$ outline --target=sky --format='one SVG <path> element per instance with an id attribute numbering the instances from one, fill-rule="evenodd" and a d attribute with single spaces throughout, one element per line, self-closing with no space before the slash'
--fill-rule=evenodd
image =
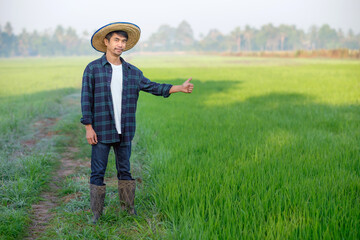
<path id="1" fill-rule="evenodd" d="M 277 27 L 281 24 L 294 25 L 306 31 L 313 25 L 320 26 L 324 24 L 328 24 L 337 30 L 342 29 L 346 34 L 350 28 L 356 33 L 360 33 L 360 0 L 245 0 L 184 0 L 180 1 L 162 0 L 132 0 L 128 1 L 116 0 L 20 0 L 0 0 L 0 26 L 4 26 L 6 22 L 10 22 L 16 34 L 21 32 L 24 28 L 30 31 L 36 30 L 41 32 L 47 30 L 54 30 L 57 25 L 75 28 L 79 36 L 86 30 L 91 35 L 99 28 L 111 22 L 133 22 L 141 28 L 141 40 L 145 40 L 162 25 L 166 24 L 176 28 L 184 20 L 190 24 L 194 32 L 194 36 L 198 39 L 201 34 L 205 35 L 212 29 L 217 29 L 226 35 L 237 27 L 243 28 L 248 25 L 259 29 L 263 25 L 271 23 Z"/>

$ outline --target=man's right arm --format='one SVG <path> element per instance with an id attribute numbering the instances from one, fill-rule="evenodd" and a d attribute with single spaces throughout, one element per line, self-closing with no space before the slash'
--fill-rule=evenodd
<path id="1" fill-rule="evenodd" d="M 93 93 L 94 85 L 94 79 L 90 69 L 88 65 L 84 72 L 82 81 L 81 102 L 81 106 L 82 114 L 81 123 L 85 125 L 86 131 L 86 137 L 89 144 L 96 144 L 97 142 L 97 137 L 95 132 L 92 126 L 93 122 L 94 97 Z"/>

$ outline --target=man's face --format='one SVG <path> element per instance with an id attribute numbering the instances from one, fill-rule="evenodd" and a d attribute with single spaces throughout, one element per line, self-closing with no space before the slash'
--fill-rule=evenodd
<path id="1" fill-rule="evenodd" d="M 120 56 L 124 50 L 126 46 L 127 40 L 124 36 L 119 35 L 115 33 L 114 33 L 109 40 L 105 38 L 104 41 L 104 42 L 107 47 L 107 53 L 109 53 L 113 55 Z"/>

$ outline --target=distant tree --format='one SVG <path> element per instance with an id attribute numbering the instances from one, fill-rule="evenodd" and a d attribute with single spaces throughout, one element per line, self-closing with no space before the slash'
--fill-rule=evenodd
<path id="1" fill-rule="evenodd" d="M 252 40 L 256 32 L 256 30 L 252 28 L 248 25 L 245 26 L 245 31 L 244 29 L 243 33 L 245 44 L 245 48 L 247 51 L 251 51 L 252 49 Z"/>
<path id="2" fill-rule="evenodd" d="M 66 55 L 76 55 L 78 47 L 79 47 L 80 41 L 79 36 L 78 38 L 76 31 L 72 28 L 70 27 L 66 29 L 65 36 L 64 46 L 66 51 Z"/>
<path id="3" fill-rule="evenodd" d="M 260 49 L 261 50 L 277 50 L 279 45 L 279 36 L 276 28 L 271 24 L 266 24 L 268 25 L 263 25 L 260 30 L 256 36 L 256 43 Z"/>
<path id="4" fill-rule="evenodd" d="M 320 45 L 319 41 L 318 30 L 317 26 L 313 25 L 312 25 L 309 30 L 308 37 L 308 38 L 310 42 L 310 49 L 315 49 Z"/>
<path id="5" fill-rule="evenodd" d="M 278 33 L 280 42 L 279 46 L 279 50 L 292 50 L 301 49 L 304 44 L 306 44 L 306 38 L 305 34 L 302 30 L 298 30 L 295 25 L 285 25 L 283 24 L 278 27 Z"/>
<path id="6" fill-rule="evenodd" d="M 9 21 L 5 25 L 4 29 L 5 30 L 0 33 L 0 56 L 13 56 L 15 53 L 16 40 L 17 40 L 15 35 L 13 33 L 13 29 Z"/>
<path id="7" fill-rule="evenodd" d="M 87 40 L 88 39 L 90 35 L 88 31 L 87 32 L 86 30 L 82 32 L 82 39 Z"/>
<path id="8" fill-rule="evenodd" d="M 36 30 L 32 33 L 31 38 L 33 52 L 31 53 L 35 56 L 52 56 L 56 54 L 56 42 L 54 45 L 53 41 L 48 34 L 39 34 Z"/>
<path id="9" fill-rule="evenodd" d="M 288 36 L 288 32 L 285 30 L 287 30 L 286 26 L 283 25 L 279 27 L 280 45 L 280 50 L 282 51 L 284 50 L 285 40 L 287 40 Z"/>
<path id="10" fill-rule="evenodd" d="M 25 56 L 30 56 L 31 54 L 30 38 L 30 34 L 25 30 L 27 29 L 23 29 L 19 36 L 18 37 L 18 54 L 16 55 Z"/>
<path id="11" fill-rule="evenodd" d="M 64 53 L 66 52 L 65 47 L 65 29 L 60 25 L 58 25 L 55 30 L 53 37 L 53 43 L 52 43 L 54 46 L 54 51 L 56 55 L 59 54 Z"/>
<path id="12" fill-rule="evenodd" d="M 3 36 L 4 38 L 2 30 L 2 26 L 0 24 L 0 57 L 5 55 L 2 54 L 4 54 L 3 51 L 4 45 L 4 41 Z"/>
<path id="13" fill-rule="evenodd" d="M 175 44 L 176 29 L 171 27 L 168 25 L 161 25 L 158 30 L 158 31 L 152 34 L 149 38 L 148 45 L 148 49 L 151 51 L 169 51 L 174 50 Z"/>
<path id="14" fill-rule="evenodd" d="M 194 44 L 195 40 L 194 39 L 194 34 L 190 24 L 185 21 L 182 21 L 177 28 L 175 34 L 175 44 L 176 44 L 175 48 L 179 50 L 187 50 L 191 49 Z"/>
<path id="15" fill-rule="evenodd" d="M 10 36 L 13 35 L 13 29 L 10 22 L 7 22 L 4 28 L 5 32 L 6 33 Z"/>
<path id="16" fill-rule="evenodd" d="M 241 50 L 242 45 L 243 33 L 240 28 L 241 27 L 236 27 L 230 34 L 229 38 L 228 47 L 229 51 L 231 51 L 240 52 Z"/>
<path id="17" fill-rule="evenodd" d="M 217 29 L 213 29 L 209 31 L 208 35 L 205 36 L 200 42 L 200 46 L 201 46 L 203 50 L 207 51 L 216 52 L 221 52 L 226 50 L 226 46 L 224 40 L 225 40 L 225 36 L 219 31 Z"/>
<path id="18" fill-rule="evenodd" d="M 321 26 L 318 32 L 319 44 L 320 46 L 317 47 L 322 48 L 328 49 L 335 48 L 339 46 L 338 41 L 338 37 L 337 32 L 333 29 L 327 24 L 323 24 L 325 25 Z"/>
<path id="19" fill-rule="evenodd" d="M 360 33 L 359 36 L 357 36 L 355 35 L 352 29 L 349 29 L 349 30 L 346 37 L 343 42 L 343 46 L 346 48 L 353 49 L 360 49 Z"/>

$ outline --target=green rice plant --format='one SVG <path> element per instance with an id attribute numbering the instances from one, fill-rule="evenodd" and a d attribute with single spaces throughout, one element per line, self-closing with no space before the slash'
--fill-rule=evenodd
<path id="1" fill-rule="evenodd" d="M 138 218 L 130 217 L 118 211 L 116 187 L 112 181 L 116 173 L 111 155 L 107 177 L 109 193 L 106 200 L 105 214 L 96 227 L 87 222 L 91 215 L 88 206 L 88 185 L 89 169 L 82 169 L 65 181 L 59 196 L 72 198 L 56 210 L 56 216 L 42 238 L 83 239 L 235 239 L 360 239 L 360 233 L 360 199 L 360 128 L 360 74 L 359 61 L 315 59 L 275 59 L 185 55 L 181 56 L 133 56 L 126 56 L 143 70 L 145 76 L 155 81 L 180 84 L 189 77 L 193 77 L 195 88 L 191 95 L 177 94 L 165 99 L 142 93 L 138 104 L 136 140 L 133 148 L 132 163 L 134 176 L 142 178 L 143 182 L 138 189 L 136 203 L 140 213 Z M 74 106 L 70 109 L 65 102 L 79 101 L 78 95 L 82 72 L 89 59 L 80 58 L 46 59 L 0 61 L 0 81 L 12 80 L 2 85 L 0 103 L 11 106 L 12 112 L 1 106 L 0 131 L 4 137 L 0 157 L 8 158 L 21 148 L 17 139 L 32 133 L 22 126 L 39 118 L 63 116 L 55 128 L 64 134 L 54 146 L 60 151 L 68 146 L 80 147 L 75 156 L 89 162 L 90 146 L 86 144 L 83 127 L 78 123 L 80 109 Z M 28 199 L 15 192 L 7 194 L 1 187 L 2 194 L 9 199 L 1 203 L 9 212 L 0 216 L 0 230 L 11 220 L 10 213 L 18 219 L 29 219 L 22 208 L 7 208 L 14 202 L 14 206 L 29 206 Z M 10 174 L 19 175 L 6 161 L 1 161 L 0 172 L 5 180 L 22 192 L 35 187 L 31 184 L 26 188 L 23 180 L 9 178 Z M 6 236 L 19 236 L 26 226 L 26 220 L 14 222 Z M 38 78 L 25 81 L 30 72 L 39 72 Z M 18 63 L 28 67 L 23 73 L 15 72 Z M 23 108 L 25 113 L 16 110 Z M 66 100 L 62 98 L 71 94 Z"/>
<path id="2" fill-rule="evenodd" d="M 138 122 L 139 145 L 147 149 L 150 166 L 151 186 L 156 205 L 172 223 L 173 231 L 170 238 L 189 239 L 232 239 L 238 236 L 242 238 L 299 239 L 358 239 L 360 235 L 359 187 L 360 157 L 359 141 L 360 137 L 360 90 L 359 86 L 360 70 L 358 61 L 342 62 L 320 61 L 312 62 L 288 60 L 287 66 L 272 64 L 253 64 L 249 66 L 211 67 L 169 67 L 164 70 L 156 68 L 143 69 L 153 80 L 163 81 L 168 77 L 168 81 L 178 84 L 187 76 L 192 76 L 195 89 L 191 95 L 174 95 L 165 101 L 145 94 L 141 95 L 137 118 Z"/>

